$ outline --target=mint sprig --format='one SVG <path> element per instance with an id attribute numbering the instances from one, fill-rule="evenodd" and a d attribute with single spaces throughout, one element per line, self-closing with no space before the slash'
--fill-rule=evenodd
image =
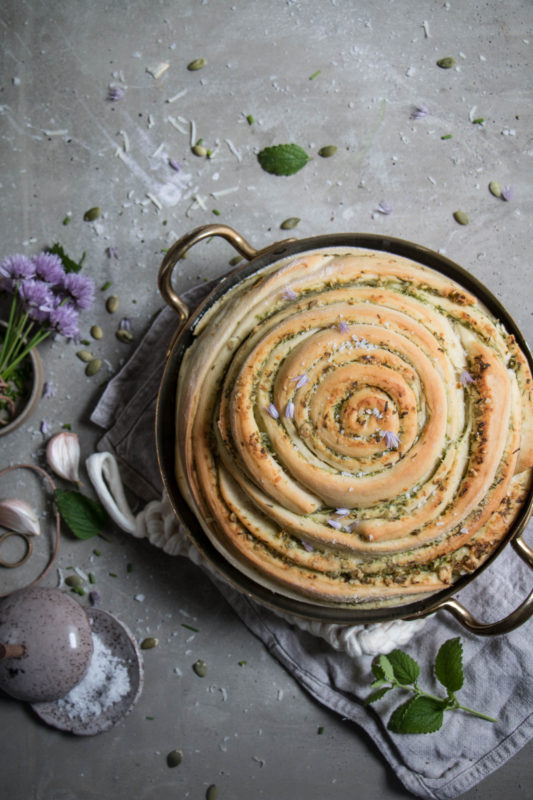
<path id="1" fill-rule="evenodd" d="M 88 539 L 100 534 L 109 519 L 106 510 L 96 501 L 76 491 L 70 490 L 56 489 L 54 493 L 57 508 L 62 519 L 77 539 Z"/>
<path id="2" fill-rule="evenodd" d="M 439 730 L 443 724 L 444 712 L 450 710 L 460 710 L 491 722 L 498 722 L 493 718 L 460 704 L 454 693 L 463 687 L 462 642 L 458 637 L 447 641 L 440 647 L 435 660 L 434 671 L 437 678 L 447 691 L 446 697 L 438 697 L 422 690 L 418 685 L 420 670 L 418 663 L 404 651 L 396 649 L 387 655 L 381 655 L 375 658 L 372 664 L 372 671 L 375 679 L 371 685 L 374 691 L 365 701 L 365 706 L 378 701 L 394 688 L 410 692 L 414 695 L 395 709 L 388 722 L 388 729 L 395 733 L 425 734 Z"/>
<path id="3" fill-rule="evenodd" d="M 280 176 L 288 176 L 297 172 L 305 166 L 310 159 L 305 150 L 295 143 L 270 146 L 260 151 L 257 156 L 259 162 L 262 168 L 268 173 Z"/>

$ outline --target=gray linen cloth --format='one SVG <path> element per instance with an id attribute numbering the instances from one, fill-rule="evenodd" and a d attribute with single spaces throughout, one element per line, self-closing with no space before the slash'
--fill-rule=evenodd
<path id="1" fill-rule="evenodd" d="M 502 765 L 532 738 L 533 730 L 533 619 L 506 636 L 477 637 L 469 633 L 445 611 L 432 616 L 418 635 L 404 648 L 422 665 L 421 685 L 429 691 L 437 690 L 430 669 L 439 646 L 448 638 L 462 637 L 465 686 L 458 694 L 461 703 L 499 719 L 495 724 L 458 712 L 447 712 L 440 732 L 427 735 L 392 734 L 386 727 L 391 712 L 404 698 L 395 690 L 371 707 L 363 707 L 363 700 L 370 694 L 371 659 L 368 655 L 356 660 L 330 647 L 324 640 L 302 631 L 228 586 L 224 586 L 224 596 L 244 623 L 284 667 L 320 703 L 361 726 L 372 739 L 409 792 L 424 798 L 455 798 Z M 166 350 L 178 323 L 175 313 L 166 307 L 156 318 L 128 363 L 108 384 L 90 419 L 106 431 L 97 448 L 115 454 L 125 485 L 143 502 L 161 498 L 162 488 L 155 452 L 154 422 L 157 393 L 164 366 Z M 489 621 L 505 617 L 525 599 L 533 582 L 529 569 L 509 546 L 492 564 L 457 596 L 480 620 Z M 188 292 L 185 299 L 192 308 L 202 299 L 208 287 L 202 286 Z M 525 535 L 531 543 L 532 524 Z"/>

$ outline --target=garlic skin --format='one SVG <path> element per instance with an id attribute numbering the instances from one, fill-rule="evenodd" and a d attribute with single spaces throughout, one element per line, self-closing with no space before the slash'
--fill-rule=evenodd
<path id="1" fill-rule="evenodd" d="M 79 471 L 80 449 L 78 435 L 74 433 L 63 432 L 56 435 L 49 440 L 46 450 L 46 455 L 47 461 L 51 469 L 60 477 L 66 480 L 79 484 Z"/>
<path id="2" fill-rule="evenodd" d="M 8 498 L 0 501 L 0 527 L 19 533 L 31 535 L 40 535 L 40 524 L 36 514 L 29 504 L 16 498 Z"/>

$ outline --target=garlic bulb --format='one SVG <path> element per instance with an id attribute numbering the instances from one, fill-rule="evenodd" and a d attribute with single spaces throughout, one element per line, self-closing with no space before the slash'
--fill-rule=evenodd
<path id="1" fill-rule="evenodd" d="M 80 449 L 78 434 L 65 432 L 56 435 L 48 442 L 46 450 L 46 457 L 49 465 L 54 472 L 62 478 L 75 483 L 79 483 L 79 471 Z"/>
<path id="2" fill-rule="evenodd" d="M 34 510 L 24 501 L 14 498 L 9 498 L 0 501 L 0 527 L 19 533 L 25 534 L 36 535 L 40 535 L 40 526 L 38 518 Z"/>

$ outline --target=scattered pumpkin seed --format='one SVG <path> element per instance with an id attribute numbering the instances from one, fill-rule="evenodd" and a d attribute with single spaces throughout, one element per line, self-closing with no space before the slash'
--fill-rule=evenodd
<path id="1" fill-rule="evenodd" d="M 79 575 L 75 574 L 73 575 L 69 575 L 65 580 L 66 585 L 70 587 L 79 587 L 83 585 L 83 579 Z"/>
<path id="2" fill-rule="evenodd" d="M 456 60 L 452 57 L 445 57 L 440 59 L 436 62 L 437 66 L 443 69 L 448 69 L 453 68 L 456 64 Z"/>
<path id="3" fill-rule="evenodd" d="M 140 646 L 142 650 L 152 649 L 158 646 L 159 642 L 160 641 L 156 638 L 152 637 L 147 637 L 142 641 Z"/>
<path id="4" fill-rule="evenodd" d="M 118 329 L 115 334 L 116 338 L 123 343 L 131 343 L 133 340 L 133 334 L 129 331 L 125 329 Z"/>
<path id="5" fill-rule="evenodd" d="M 94 339 L 99 340 L 103 338 L 103 333 L 102 328 L 98 325 L 93 325 L 90 330 L 91 335 Z"/>
<path id="6" fill-rule="evenodd" d="M 85 370 L 85 374 L 90 377 L 93 376 L 101 369 L 102 363 L 101 359 L 97 358 L 93 358 L 87 365 Z"/>
<path id="7" fill-rule="evenodd" d="M 300 221 L 300 218 L 295 217 L 291 217 L 286 219 L 281 223 L 280 228 L 284 230 L 287 230 L 292 229 L 296 227 Z"/>
<path id="8" fill-rule="evenodd" d="M 238 255 L 230 259 L 229 264 L 231 266 L 235 266 L 241 262 L 243 258 L 242 256 Z"/>
<path id="9" fill-rule="evenodd" d="M 198 58 L 191 61 L 187 66 L 188 71 L 196 71 L 201 69 L 206 66 L 207 62 L 205 58 Z"/>
<path id="10" fill-rule="evenodd" d="M 208 150 L 203 145 L 195 144 L 191 149 L 193 154 L 199 157 L 203 157 L 207 156 Z"/>
<path id="11" fill-rule="evenodd" d="M 463 211 L 459 210 L 453 213 L 455 221 L 462 225 L 468 225 L 470 221 L 468 215 Z"/>
<path id="12" fill-rule="evenodd" d="M 115 295 L 111 295 L 106 302 L 106 310 L 110 313 L 116 312 L 119 306 L 119 298 Z"/>
<path id="13" fill-rule="evenodd" d="M 102 211 L 100 207 L 92 207 L 86 211 L 83 217 L 84 221 L 93 221 L 101 216 Z"/>
<path id="14" fill-rule="evenodd" d="M 205 661 L 199 658 L 193 665 L 193 669 L 196 674 L 200 677 L 205 677 L 207 673 L 207 666 Z"/>
<path id="15" fill-rule="evenodd" d="M 94 360 L 94 356 L 89 350 L 83 349 L 76 352 L 76 356 L 82 361 L 86 363 L 88 363 Z"/>
<path id="16" fill-rule="evenodd" d="M 166 759 L 168 767 L 176 767 L 180 765 L 183 759 L 183 752 L 178 749 L 172 751 L 167 754 L 167 759 Z"/>
<path id="17" fill-rule="evenodd" d="M 217 785 L 213 784 L 208 787 L 208 788 L 205 795 L 206 799 L 207 800 L 217 800 L 218 796 L 218 790 Z"/>
<path id="18" fill-rule="evenodd" d="M 501 193 L 502 193 L 501 187 L 499 183 L 495 181 L 491 181 L 488 187 L 491 194 L 496 197 L 501 197 Z"/>
<path id="19" fill-rule="evenodd" d="M 318 155 L 324 158 L 332 157 L 337 151 L 337 146 L 333 145 L 329 145 L 323 147 L 318 150 Z"/>

